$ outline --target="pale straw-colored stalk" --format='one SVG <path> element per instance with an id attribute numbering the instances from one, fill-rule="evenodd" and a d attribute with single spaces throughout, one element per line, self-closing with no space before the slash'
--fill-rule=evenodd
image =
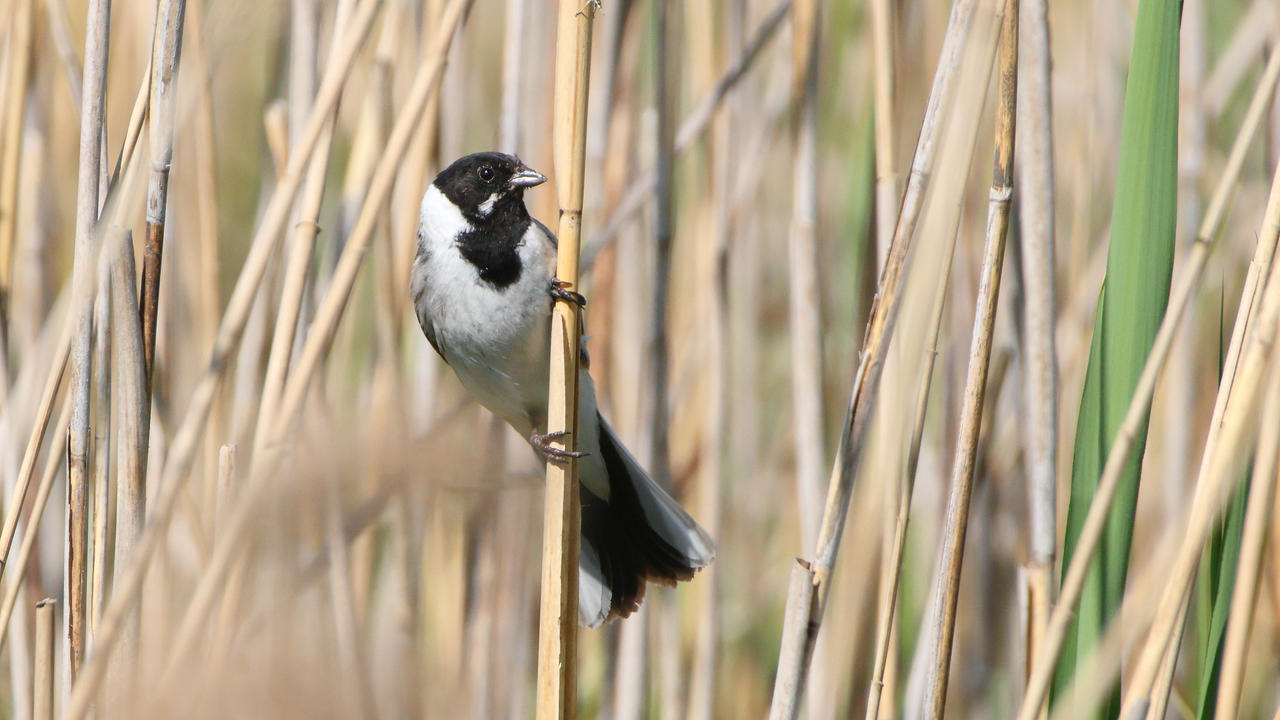
<path id="1" fill-rule="evenodd" d="M 104 253 L 110 253 L 111 275 L 114 380 L 117 386 L 117 493 L 114 567 L 119 574 L 131 564 L 146 517 L 146 456 L 150 422 L 150 409 L 146 384 L 147 370 L 134 263 L 134 248 L 130 230 L 113 227 L 106 232 Z M 127 618 L 113 671 L 116 675 L 111 683 L 114 696 L 110 706 L 118 710 L 131 696 L 130 685 L 136 672 L 142 616 L 139 604 Z"/>
<path id="2" fill-rule="evenodd" d="M 1153 397 L 1156 381 L 1166 359 L 1180 318 L 1186 309 L 1202 276 L 1229 198 L 1243 164 L 1248 144 L 1260 123 L 1264 108 L 1280 74 L 1280 53 L 1272 58 L 1256 91 L 1203 220 L 1195 243 L 1190 250 L 1122 424 L 1110 451 L 1078 540 L 1075 554 L 1065 571 L 1059 597 L 1047 624 L 1042 644 L 1031 667 L 1031 673 L 1017 720 L 1034 720 L 1046 698 L 1054 667 L 1086 578 L 1089 563 L 1097 550 L 1127 457 L 1133 446 L 1136 432 Z M 1272 193 L 1254 261 L 1255 266 L 1270 267 L 1275 235 L 1266 240 L 1280 213 L 1280 183 L 1273 182 Z M 1240 321 L 1248 316 L 1261 275 L 1252 266 L 1244 287 L 1232 343 L 1237 335 L 1243 339 L 1244 324 Z M 1231 387 L 1234 364 L 1229 348 L 1221 388 Z M 1214 443 L 1212 426 L 1206 447 Z M 1226 398 L 1222 392 L 1218 401 L 1225 408 Z"/>
<path id="3" fill-rule="evenodd" d="M 8 389 L 8 368 L 7 364 L 9 299 L 12 282 L 13 264 L 17 222 L 18 174 L 22 152 L 22 127 L 33 51 L 34 17 L 34 0 L 15 0 L 9 20 L 9 43 L 8 74 L 5 86 L 7 95 L 0 116 L 0 218 L 0 403 Z"/>
<path id="4" fill-rule="evenodd" d="M 893 96 L 895 75 L 894 59 L 893 10 L 889 0 L 870 0 L 869 5 L 873 62 L 873 103 L 875 134 L 875 159 L 876 171 L 875 190 L 876 244 L 876 266 L 877 276 L 883 267 L 892 238 L 899 200 L 895 134 L 898 130 L 895 120 Z"/>
<path id="5" fill-rule="evenodd" d="M 802 547 L 813 546 L 820 517 L 823 446 L 821 310 L 818 283 L 818 253 L 815 229 L 817 206 L 817 108 L 820 5 L 817 0 L 797 0 L 792 4 L 793 50 L 793 92 L 798 104 L 795 117 L 792 177 L 792 215 L 788 238 L 789 302 L 793 429 L 796 465 L 795 475 L 800 521 Z"/>
<path id="6" fill-rule="evenodd" d="M 1050 39 L 1047 0 L 1023 0 L 1021 11 L 1018 105 L 1018 139 L 1015 150 L 1015 170 L 1019 192 L 1019 249 L 1023 299 L 1021 351 L 1025 417 L 1023 443 L 1028 491 L 1027 628 L 1025 660 L 1029 663 L 1039 644 L 1053 599 L 1057 531 L 1056 514 L 1058 431 L 1058 364 L 1055 331 L 1055 196 Z"/>
<path id="7" fill-rule="evenodd" d="M 536 719 L 543 720 L 576 718 L 577 685 L 578 563 L 581 518 L 579 507 L 577 462 L 547 462 L 546 475 L 537 674 Z M 574 289 L 578 287 L 591 41 L 596 4 L 579 0 L 559 0 L 555 73 L 553 151 L 560 214 L 557 226 L 558 247 L 556 277 Z M 555 303 L 551 325 L 551 348 L 547 422 L 547 433 L 563 432 L 562 448 L 574 451 L 578 426 L 580 308 L 562 300 Z M 662 15 L 665 3 L 655 11 Z"/>
<path id="8" fill-rule="evenodd" d="M 64 557 L 64 656 L 67 686 L 74 682 L 85 651 L 88 487 L 87 461 L 90 427 L 90 393 L 92 329 L 92 299 L 97 267 L 98 236 L 94 233 L 99 209 L 99 177 L 102 168 L 101 139 L 105 125 L 105 95 L 111 0 L 90 0 L 87 9 L 80 136 L 74 260 L 72 278 L 74 320 L 70 359 L 70 389 L 73 405 L 68 437 L 68 480 L 67 535 Z"/>
<path id="9" fill-rule="evenodd" d="M 54 720 L 54 656 L 55 619 L 56 601 L 47 597 L 36 604 L 35 655 L 34 659 L 32 720 Z"/>
<path id="10" fill-rule="evenodd" d="M 112 343 L 111 338 L 113 318 L 111 296 L 112 287 L 110 282 L 111 258 L 107 253 L 100 253 L 94 319 L 94 389 L 93 404 L 94 416 L 92 534 L 92 548 L 91 576 L 89 584 L 89 649 L 92 650 L 92 632 L 101 616 L 101 607 L 104 600 L 108 521 L 110 504 L 112 433 Z"/>
<path id="11" fill-rule="evenodd" d="M 152 49 L 149 109 L 150 164 L 140 300 L 147 384 L 144 405 L 149 405 L 153 373 L 161 272 L 167 208 L 169 172 L 173 154 L 173 140 L 177 93 L 176 84 L 180 59 L 186 0 L 160 0 L 157 11 Z M 145 457 L 147 439 L 144 434 L 142 449 Z"/>
<path id="12" fill-rule="evenodd" d="M 963 393 L 959 433 L 956 445 L 940 560 L 943 569 L 934 590 L 934 614 L 926 623 L 932 636 L 933 661 L 926 682 L 925 707 L 929 717 L 942 720 L 946 701 L 964 550 L 986 391 L 987 380 L 1013 188 L 1013 163 L 1017 94 L 1018 58 L 1018 0 L 1006 0 L 1003 13 L 999 55 L 999 96 L 996 114 L 995 159 L 988 206 L 986 237 L 968 367 Z"/>

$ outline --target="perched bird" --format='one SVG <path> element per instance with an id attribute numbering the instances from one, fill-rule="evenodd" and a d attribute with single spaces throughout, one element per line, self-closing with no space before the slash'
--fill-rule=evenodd
<path id="1" fill-rule="evenodd" d="M 429 342 L 478 401 L 523 435 L 546 462 L 578 460 L 582 516 L 579 585 L 579 623 L 590 627 L 637 610 L 647 581 L 673 586 L 709 564 L 716 555 L 711 537 L 641 467 L 597 410 L 595 391 L 584 361 L 579 378 L 578 452 L 568 452 L 550 443 L 561 438 L 545 434 L 549 375 L 550 315 L 555 297 L 582 304 L 584 299 L 555 278 L 556 237 L 526 211 L 523 192 L 547 180 L 512 155 L 487 152 L 464 156 L 439 173 L 423 197 L 410 289 L 416 316 Z"/>

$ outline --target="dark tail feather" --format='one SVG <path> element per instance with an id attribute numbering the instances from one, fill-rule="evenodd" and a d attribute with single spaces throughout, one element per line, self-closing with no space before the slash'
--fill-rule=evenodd
<path id="1" fill-rule="evenodd" d="M 709 564 L 714 557 L 712 542 L 705 532 L 676 502 L 649 477 L 620 442 L 606 422 L 600 417 L 599 441 L 602 458 L 608 472 L 610 496 L 607 502 L 582 487 L 583 574 L 591 574 L 591 554 L 598 566 L 599 579 L 609 592 L 609 608 L 604 620 L 628 616 L 640 606 L 647 580 L 672 587 L 679 581 L 691 579 L 698 569 Z M 584 617 L 591 625 L 592 616 L 584 606 Z"/>

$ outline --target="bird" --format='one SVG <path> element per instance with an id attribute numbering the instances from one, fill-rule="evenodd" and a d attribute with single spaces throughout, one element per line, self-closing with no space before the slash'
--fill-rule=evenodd
<path id="1" fill-rule="evenodd" d="M 415 313 L 428 342 L 455 373 L 463 386 L 483 405 L 527 439 L 544 462 L 578 462 L 581 505 L 581 536 L 579 560 L 579 624 L 590 628 L 638 610 L 648 582 L 669 586 L 689 579 L 715 559 L 716 548 L 709 534 L 644 469 L 599 412 L 585 352 L 579 375 L 579 420 L 575 452 L 554 445 L 564 434 L 546 433 L 551 311 L 557 299 L 585 306 L 585 299 L 555 277 L 557 237 L 527 211 L 523 193 L 548 179 L 509 153 L 478 152 L 457 159 L 437 175 L 421 200 L 416 250 L 410 278 L 410 293 Z"/>

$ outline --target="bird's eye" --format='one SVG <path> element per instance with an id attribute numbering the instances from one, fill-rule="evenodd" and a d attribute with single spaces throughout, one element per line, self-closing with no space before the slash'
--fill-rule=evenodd
<path id="1" fill-rule="evenodd" d="M 478 173 L 481 179 L 486 182 L 492 182 L 495 176 L 494 170 L 488 166 L 484 166 L 479 169 Z"/>

